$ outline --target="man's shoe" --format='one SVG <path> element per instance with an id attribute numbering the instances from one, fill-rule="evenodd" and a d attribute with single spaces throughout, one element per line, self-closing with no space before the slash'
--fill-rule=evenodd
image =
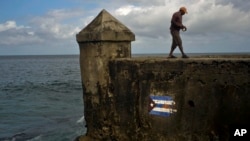
<path id="1" fill-rule="evenodd" d="M 182 54 L 182 58 L 190 58 L 188 56 L 184 54 L 183 56 Z"/>

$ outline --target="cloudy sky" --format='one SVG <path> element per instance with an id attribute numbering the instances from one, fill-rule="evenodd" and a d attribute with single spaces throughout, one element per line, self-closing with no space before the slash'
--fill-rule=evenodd
<path id="1" fill-rule="evenodd" d="M 136 37 L 136 41 L 132 42 L 132 53 L 161 53 L 168 54 L 172 40 L 169 31 L 171 17 L 174 12 L 178 11 L 181 6 L 186 6 L 188 10 L 188 14 L 183 16 L 183 23 L 189 29 L 185 32 L 181 32 L 185 52 L 190 53 L 203 53 L 226 52 L 250 52 L 250 0 L 1 0 L 0 11 L 0 55 L 33 55 L 56 54 L 79 54 L 79 48 L 76 40 L 75 35 L 97 16 L 102 9 L 106 9 L 111 14 L 119 20 L 135 33 Z M 180 53 L 177 49 L 175 52 Z"/>

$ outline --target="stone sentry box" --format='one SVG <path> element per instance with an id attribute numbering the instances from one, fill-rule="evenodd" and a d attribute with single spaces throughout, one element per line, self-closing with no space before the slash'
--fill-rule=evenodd
<path id="1" fill-rule="evenodd" d="M 114 134 L 112 130 L 115 130 L 113 124 L 113 120 L 116 116 L 114 111 L 113 98 L 113 94 L 108 91 L 113 88 L 109 84 L 109 71 L 108 64 L 110 60 L 117 58 L 131 58 L 131 41 L 135 41 L 135 35 L 125 26 L 105 10 L 102 10 L 95 19 L 76 35 L 76 38 L 79 45 L 80 51 L 80 63 L 82 82 L 83 89 L 84 109 L 84 113 L 86 122 L 87 132 L 86 136 L 98 139 L 113 138 Z"/>
<path id="2" fill-rule="evenodd" d="M 231 56 L 215 57 L 201 57 L 185 59 L 147 58 L 131 58 L 131 41 L 135 41 L 135 36 L 130 30 L 111 15 L 107 11 L 103 10 L 94 20 L 77 35 L 77 39 L 80 49 L 80 63 L 83 91 L 84 109 L 87 131 L 86 135 L 79 138 L 82 141 L 96 141 L 100 140 L 107 141 L 218 141 L 227 141 L 230 137 L 230 128 L 234 125 L 249 125 L 250 113 L 250 94 L 250 73 L 249 69 L 250 65 L 250 57 Z M 170 101 L 175 102 L 170 107 L 173 111 L 167 116 L 162 116 L 150 114 L 152 99 L 153 96 L 172 98 Z"/>

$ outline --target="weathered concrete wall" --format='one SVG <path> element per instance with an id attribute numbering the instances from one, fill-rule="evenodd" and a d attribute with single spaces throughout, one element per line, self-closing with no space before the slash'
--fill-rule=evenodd
<path id="1" fill-rule="evenodd" d="M 88 134 L 91 134 L 95 136 L 99 136 L 96 132 L 104 132 L 106 124 L 102 119 L 108 118 L 113 115 L 107 115 L 107 113 L 104 113 L 107 109 L 110 104 L 107 100 L 109 96 L 108 90 L 109 76 L 108 61 L 113 58 L 119 58 L 127 56 L 130 57 L 130 42 L 120 42 L 115 44 L 111 42 L 90 43 L 79 43 L 80 47 L 80 59 L 81 65 L 80 63 L 82 82 L 83 89 L 84 95 L 83 93 L 84 105 L 84 112 L 86 123 L 87 121 Z M 127 48 L 123 48 L 125 45 Z"/>
<path id="2" fill-rule="evenodd" d="M 150 58 L 152 59 L 118 59 L 111 61 L 109 66 L 110 70 L 111 84 L 114 85 L 114 98 L 116 110 L 119 120 L 116 124 L 121 126 L 119 128 L 120 134 L 118 140 L 151 141 L 195 141 L 212 141 L 218 139 L 223 141 L 229 139 L 229 130 L 232 125 L 244 125 L 249 124 L 250 114 L 249 110 L 250 106 L 249 99 L 250 101 L 250 57 L 248 58 L 203 58 L 177 59 L 171 60 Z M 149 114 L 148 107 L 150 103 L 149 98 L 150 95 L 165 96 L 171 96 L 175 100 L 177 112 L 168 117 L 163 117 Z"/>
<path id="3" fill-rule="evenodd" d="M 227 141 L 229 138 L 229 131 L 231 126 L 236 124 L 243 125 L 249 124 L 250 114 L 249 92 L 250 84 L 250 56 L 240 57 L 212 57 L 181 59 L 151 58 L 131 58 L 131 41 L 135 41 L 135 36 L 130 30 L 111 15 L 103 9 L 92 22 L 76 35 L 80 50 L 80 63 L 83 91 L 84 109 L 87 131 L 86 135 L 78 138 L 78 140 L 85 141 L 218 141 Z M 168 98 L 168 103 L 159 103 L 168 114 L 163 116 L 156 115 L 151 113 L 155 108 L 157 101 L 151 99 L 158 96 Z"/>

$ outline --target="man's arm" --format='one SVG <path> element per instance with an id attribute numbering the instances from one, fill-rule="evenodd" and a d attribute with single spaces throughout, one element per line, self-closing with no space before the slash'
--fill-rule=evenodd
<path id="1" fill-rule="evenodd" d="M 182 29 L 182 28 L 186 28 L 185 27 L 182 23 L 182 18 L 180 14 L 177 13 L 173 15 L 173 21 L 171 21 L 175 24 L 174 25 Z"/>

